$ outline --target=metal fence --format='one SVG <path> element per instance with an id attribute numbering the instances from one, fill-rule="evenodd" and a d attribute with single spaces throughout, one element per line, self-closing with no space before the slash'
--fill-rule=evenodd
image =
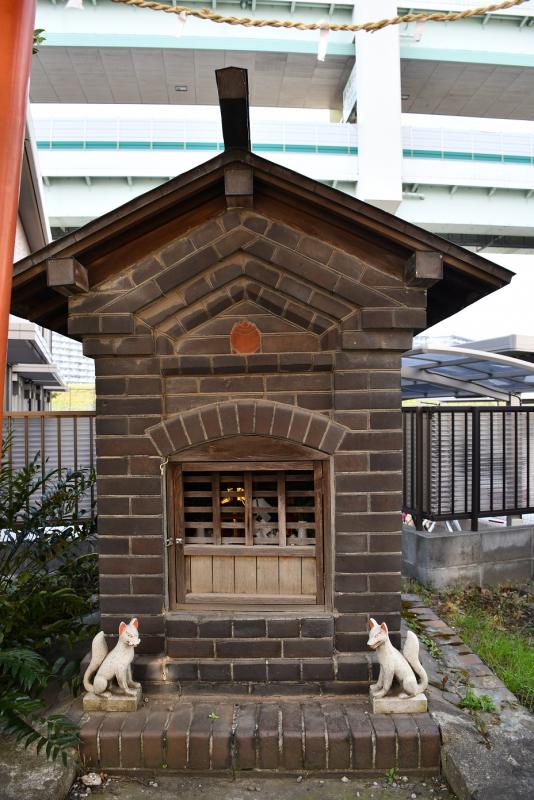
<path id="1" fill-rule="evenodd" d="M 531 458 L 534 444 L 534 408 L 518 407 L 403 408 L 403 510 L 413 516 L 416 527 L 420 528 L 423 519 L 436 520 L 471 519 L 471 530 L 477 530 L 480 517 L 534 513 L 534 465 Z"/>
<path id="2" fill-rule="evenodd" d="M 9 443 L 6 456 L 15 471 L 27 465 L 36 457 L 43 477 L 53 470 L 94 470 L 96 465 L 95 446 L 95 412 L 81 412 L 5 412 L 3 424 L 4 440 L 9 433 Z M 94 514 L 95 488 L 93 484 L 90 494 L 79 502 L 78 512 L 83 510 L 86 514 Z"/>
<path id="3" fill-rule="evenodd" d="M 420 527 L 424 519 L 434 520 L 471 519 L 471 529 L 477 530 L 480 517 L 534 513 L 534 416 L 534 407 L 437 407 L 403 409 L 403 510 L 413 516 L 416 526 Z M 30 463 L 37 454 L 43 475 L 54 469 L 94 469 L 96 464 L 95 447 L 95 413 L 89 412 L 6 412 L 4 419 L 4 436 L 10 431 L 10 444 L 6 455 L 15 469 Z M 95 497 L 95 486 L 79 506 L 89 513 L 93 513 Z"/>

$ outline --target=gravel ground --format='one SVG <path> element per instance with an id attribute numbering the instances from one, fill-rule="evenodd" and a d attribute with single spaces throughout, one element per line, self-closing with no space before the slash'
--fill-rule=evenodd
<path id="1" fill-rule="evenodd" d="M 117 798 L 123 800 L 198 800 L 205 798 L 212 800 L 293 800 L 388 800 L 454 800 L 454 796 L 440 779 L 404 779 L 401 774 L 390 785 L 384 779 L 332 778 L 275 778 L 241 777 L 234 780 L 227 778 L 216 778 L 159 776 L 152 780 L 148 778 L 114 777 L 103 776 L 103 785 L 87 790 L 79 779 L 74 785 L 68 800 L 81 800 L 85 798 Z"/>

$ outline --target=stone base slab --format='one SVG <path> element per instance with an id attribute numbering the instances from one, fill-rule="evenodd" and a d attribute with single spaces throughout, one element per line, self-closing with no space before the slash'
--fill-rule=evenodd
<path id="1" fill-rule="evenodd" d="M 111 697 L 104 697 L 88 692 L 83 697 L 83 712 L 135 712 L 140 708 L 142 701 L 142 689 L 137 687 L 135 695 L 117 694 L 112 693 Z"/>
<path id="2" fill-rule="evenodd" d="M 370 700 L 373 714 L 411 714 L 426 713 L 428 709 L 427 698 L 423 693 L 409 697 L 402 697 L 397 694 L 389 695 L 383 697 L 377 698 L 370 692 Z"/>

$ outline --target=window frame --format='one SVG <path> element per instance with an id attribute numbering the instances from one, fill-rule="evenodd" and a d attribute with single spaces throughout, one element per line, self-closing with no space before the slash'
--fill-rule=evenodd
<path id="1" fill-rule="evenodd" d="M 237 556 L 314 557 L 316 574 L 316 605 L 322 606 L 325 602 L 326 577 L 324 568 L 326 549 L 325 545 L 329 516 L 329 462 L 323 459 L 307 459 L 307 460 L 260 462 L 239 460 L 235 461 L 187 461 L 170 463 L 167 475 L 167 499 L 168 529 L 171 534 L 167 540 L 169 608 L 173 610 L 186 605 L 186 556 L 198 555 Z M 315 494 L 313 508 L 314 512 L 315 542 L 311 545 L 263 544 L 219 544 L 213 543 L 187 544 L 185 540 L 185 529 L 183 485 L 183 473 L 230 472 L 244 473 L 263 472 L 285 473 L 290 472 L 313 471 L 314 489 Z M 249 521 L 248 528 L 252 534 L 252 527 Z"/>

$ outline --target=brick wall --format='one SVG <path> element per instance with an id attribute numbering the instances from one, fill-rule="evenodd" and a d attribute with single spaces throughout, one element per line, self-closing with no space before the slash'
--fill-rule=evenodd
<path id="1" fill-rule="evenodd" d="M 386 620 L 396 638 L 399 632 L 401 463 L 400 354 L 411 346 L 411 329 L 424 326 L 426 296 L 422 289 L 406 288 L 398 263 L 372 249 L 373 258 L 360 249 L 312 238 L 300 230 L 251 212 L 231 211 L 211 220 L 69 302 L 69 332 L 83 338 L 85 353 L 95 358 L 97 402 L 97 435 L 101 604 L 104 629 L 114 631 L 122 616 L 140 615 L 144 652 L 158 653 L 165 648 L 162 456 L 224 435 L 261 434 L 303 443 L 329 455 L 333 463 L 334 561 L 333 591 L 335 628 L 330 622 L 330 652 L 352 653 L 364 650 L 368 614 Z M 260 351 L 247 356 L 232 352 L 230 334 L 235 323 L 246 319 L 254 324 L 262 335 Z M 224 637 L 209 651 L 215 660 L 240 656 L 233 637 Z M 287 656 L 282 636 L 279 645 L 267 633 L 264 659 Z M 169 653 L 178 652 L 180 638 L 169 634 Z"/>

